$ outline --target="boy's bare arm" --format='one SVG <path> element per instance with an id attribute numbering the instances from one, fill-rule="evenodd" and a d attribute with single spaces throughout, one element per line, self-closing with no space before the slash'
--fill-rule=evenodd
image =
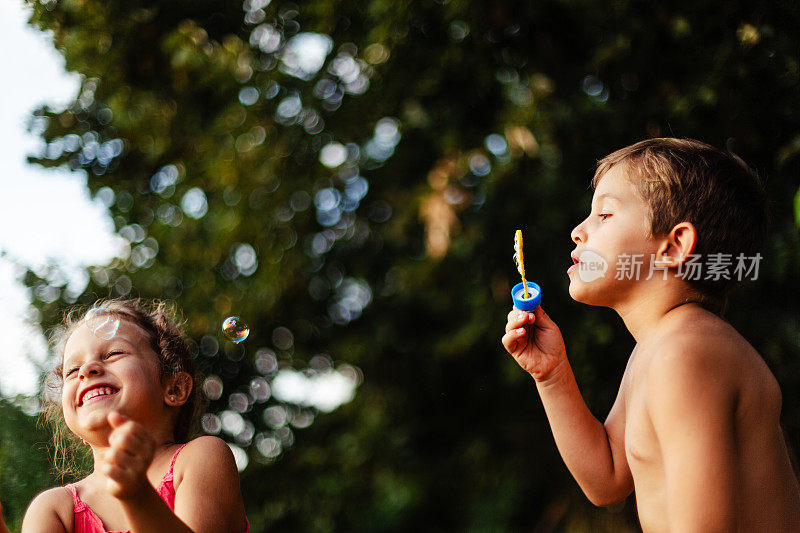
<path id="1" fill-rule="evenodd" d="M 597 505 L 611 505 L 624 499 L 633 489 L 632 477 L 625 458 L 624 443 L 625 411 L 624 384 L 604 425 L 592 415 L 582 398 L 567 358 L 560 330 L 539 306 L 533 315 L 514 310 L 510 313 L 503 344 L 520 365 L 534 377 L 559 451 L 567 466 L 589 499 Z"/>
<path id="2" fill-rule="evenodd" d="M 719 352 L 703 345 L 689 346 L 667 346 L 654 360 L 647 378 L 648 387 L 647 408 L 654 427 L 664 462 L 667 518 L 670 531 L 693 532 L 736 531 L 736 458 L 734 427 L 734 415 L 737 393 L 732 376 Z"/>

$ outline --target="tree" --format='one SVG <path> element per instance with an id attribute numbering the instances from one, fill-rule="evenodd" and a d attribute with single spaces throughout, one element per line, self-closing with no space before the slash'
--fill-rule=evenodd
<path id="1" fill-rule="evenodd" d="M 48 437 L 44 428 L 38 424 L 35 416 L 29 413 L 35 407 L 29 399 L 19 398 L 19 402 L 0 399 L 0 470 L 0 494 L 2 494 L 2 508 L 9 527 L 12 531 L 18 531 L 21 526 L 21 519 L 28 505 L 35 495 L 45 487 L 54 485 L 57 479 L 51 474 L 49 450 L 46 445 Z"/>
<path id="2" fill-rule="evenodd" d="M 569 264 L 569 231 L 587 212 L 588 187 L 595 159 L 646 136 L 691 136 L 735 150 L 765 176 L 774 210 L 773 236 L 758 280 L 739 292 L 727 316 L 764 355 L 785 390 L 785 422 L 791 444 L 800 439 L 793 358 L 796 354 L 798 304 L 780 297 L 797 287 L 798 242 L 791 199 L 798 188 L 797 127 L 798 112 L 797 7 L 782 4 L 733 2 L 720 9 L 682 1 L 668 6 L 552 0 L 524 6 L 514 2 L 286 2 L 246 1 L 243 8 L 227 2 L 83 1 L 35 3 L 31 22 L 52 32 L 69 68 L 84 75 L 81 93 L 68 110 L 40 109 L 36 115 L 49 149 L 31 161 L 46 166 L 68 165 L 88 172 L 91 193 L 107 202 L 119 232 L 130 242 L 130 252 L 107 267 L 94 267 L 85 291 L 54 290 L 45 277 L 29 273 L 26 280 L 39 296 L 43 327 L 53 325 L 62 306 L 114 293 L 174 298 L 184 310 L 205 372 L 221 377 L 225 394 L 209 406 L 212 414 L 228 409 L 229 393 L 248 391 L 254 376 L 271 379 L 276 365 L 315 375 L 336 367 L 362 381 L 354 400 L 329 414 L 275 399 L 248 402 L 239 434 L 222 434 L 247 450 L 252 461 L 241 477 L 253 529 L 328 531 L 461 530 L 632 528 L 632 502 L 615 512 L 596 511 L 585 501 L 558 457 L 533 385 L 498 346 L 515 274 L 510 252 L 515 228 L 525 231 L 529 275 L 543 286 L 544 305 L 561 326 L 587 403 L 602 418 L 613 398 L 632 341 L 608 312 L 581 308 L 566 297 L 563 269 Z M 224 342 L 218 329 L 223 318 L 236 313 L 252 325 L 251 337 L 241 346 Z"/>

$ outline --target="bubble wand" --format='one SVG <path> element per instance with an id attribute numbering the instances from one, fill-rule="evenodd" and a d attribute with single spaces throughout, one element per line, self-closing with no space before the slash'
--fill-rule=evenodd
<path id="1" fill-rule="evenodd" d="M 522 278 L 522 282 L 515 285 L 511 292 L 513 302 L 515 307 L 524 311 L 532 311 L 541 304 L 541 290 L 538 284 L 525 280 L 525 275 L 523 251 L 523 240 L 521 230 L 517 230 L 515 234 L 514 245 L 514 259 L 518 271 Z"/>
<path id="2" fill-rule="evenodd" d="M 514 259 L 518 270 L 521 276 L 523 288 L 524 288 L 524 298 L 529 299 L 530 298 L 525 277 L 525 273 L 523 251 L 523 239 L 521 230 L 517 229 L 515 233 L 514 246 Z"/>

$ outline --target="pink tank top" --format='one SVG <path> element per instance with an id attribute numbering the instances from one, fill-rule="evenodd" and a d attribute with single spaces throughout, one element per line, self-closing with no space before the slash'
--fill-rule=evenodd
<path id="1" fill-rule="evenodd" d="M 131 533 L 127 532 L 108 531 L 105 527 L 101 520 L 79 497 L 76 489 L 74 485 L 70 483 L 64 486 L 71 492 L 73 497 L 74 517 L 74 533 Z M 167 472 L 162 479 L 156 490 L 161 497 L 174 513 L 175 491 L 173 483 L 173 471 L 174 465 L 179 453 L 189 443 L 184 443 L 174 454 Z M 241 533 L 250 533 L 249 524 L 247 520 L 246 530 Z"/>

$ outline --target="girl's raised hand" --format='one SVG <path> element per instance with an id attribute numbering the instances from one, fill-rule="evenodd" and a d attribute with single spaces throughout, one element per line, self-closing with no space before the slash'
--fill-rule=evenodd
<path id="1" fill-rule="evenodd" d="M 532 313 L 513 308 L 509 314 L 502 343 L 505 348 L 515 359 L 520 366 L 539 382 L 546 381 L 557 367 L 567 361 L 564 343 L 559 328 L 539 306 Z"/>
<path id="2" fill-rule="evenodd" d="M 140 494 L 142 490 L 150 487 L 146 474 L 148 468 L 154 456 L 155 444 L 154 440 L 142 425 L 116 412 L 110 412 L 107 419 L 113 430 L 109 436 L 109 448 L 100 453 L 99 462 L 95 469 L 107 478 L 106 485 L 110 494 L 119 499 L 131 499 Z"/>

